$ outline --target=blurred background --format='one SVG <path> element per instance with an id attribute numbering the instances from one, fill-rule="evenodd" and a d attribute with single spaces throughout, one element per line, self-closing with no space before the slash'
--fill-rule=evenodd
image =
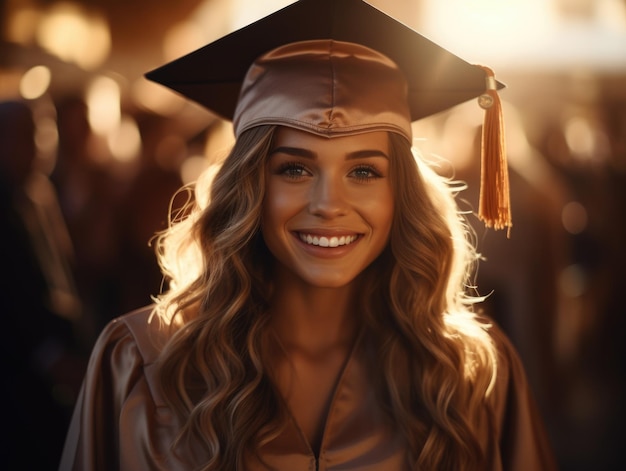
<path id="1" fill-rule="evenodd" d="M 229 124 L 142 77 L 144 73 L 286 5 L 292 1 L 222 0 L 72 0 L 0 0 L 0 164 L 2 240 L 0 311 L 4 319 L 1 335 L 4 407 L 0 465 L 3 469 L 56 469 L 72 409 L 95 337 L 109 319 L 146 304 L 161 290 L 161 279 L 149 239 L 165 228 L 172 194 L 228 150 L 232 132 Z M 626 0 L 370 0 L 372 4 L 467 60 L 491 66 L 508 88 L 500 93 L 504 101 L 514 226 L 508 240 L 505 232 L 485 231 L 470 213 L 479 250 L 485 257 L 476 277 L 481 294 L 491 293 L 484 308 L 506 330 L 519 351 L 543 415 L 561 468 L 567 471 L 616 469 L 621 449 L 619 429 L 625 418 L 626 310 L 621 298 L 626 279 Z M 447 159 L 452 165 L 439 163 L 441 171 L 470 184 L 460 197 L 465 210 L 472 211 L 478 204 L 481 109 L 473 101 L 414 124 L 417 143 L 427 159 Z"/>

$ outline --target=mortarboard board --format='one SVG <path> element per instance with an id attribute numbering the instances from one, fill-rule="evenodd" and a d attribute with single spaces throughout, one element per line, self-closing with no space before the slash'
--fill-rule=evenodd
<path id="1" fill-rule="evenodd" d="M 393 60 L 402 70 L 409 85 L 409 104 L 413 121 L 426 117 L 481 95 L 485 89 L 485 71 L 465 61 L 372 6 L 360 0 L 300 0 L 280 10 L 205 46 L 146 74 L 146 78 L 164 85 L 195 101 L 226 119 L 232 119 L 241 86 L 248 69 L 255 59 L 268 51 L 289 43 L 318 39 L 332 39 L 364 45 L 381 53 Z"/>
<path id="2" fill-rule="evenodd" d="M 484 148 L 495 148 L 496 157 L 483 155 L 483 178 L 479 215 L 488 225 L 498 228 L 511 225 L 508 210 L 508 178 L 504 153 L 500 102 L 496 90 L 504 86 L 495 80 L 490 70 L 467 62 L 372 6 L 361 0 L 300 0 L 278 11 L 146 74 L 147 78 L 171 88 L 222 117 L 230 120 L 234 118 L 244 82 L 251 67 L 258 58 L 269 52 L 293 43 L 318 40 L 331 40 L 360 45 L 382 54 L 395 63 L 402 72 L 407 85 L 408 120 L 413 121 L 432 115 L 479 96 L 487 111 L 483 133 L 483 153 L 491 154 Z M 497 179 L 495 184 L 485 184 L 484 179 Z M 485 190 L 490 193 L 483 198 Z"/>

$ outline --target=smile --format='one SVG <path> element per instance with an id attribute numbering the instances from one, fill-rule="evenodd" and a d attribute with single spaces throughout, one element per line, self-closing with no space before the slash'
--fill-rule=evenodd
<path id="1" fill-rule="evenodd" d="M 357 235 L 341 236 L 338 237 L 336 236 L 329 237 L 298 233 L 300 240 L 305 243 L 311 245 L 323 247 L 336 247 L 348 245 L 354 242 L 358 237 Z"/>

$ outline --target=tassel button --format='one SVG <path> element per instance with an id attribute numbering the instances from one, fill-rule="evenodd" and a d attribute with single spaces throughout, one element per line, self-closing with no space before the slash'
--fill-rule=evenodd
<path id="1" fill-rule="evenodd" d="M 479 106 L 483 109 L 489 109 L 494 103 L 494 99 L 491 95 L 487 94 L 483 94 L 478 97 L 478 102 Z"/>

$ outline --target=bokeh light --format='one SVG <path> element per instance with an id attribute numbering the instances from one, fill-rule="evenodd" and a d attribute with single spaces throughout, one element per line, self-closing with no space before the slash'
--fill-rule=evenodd
<path id="1" fill-rule="evenodd" d="M 162 116 L 173 116 L 180 112 L 185 105 L 185 100 L 176 94 L 167 89 L 163 86 L 147 80 L 142 77 L 135 81 L 131 91 L 134 102 L 142 108 L 158 114 Z"/>
<path id="2" fill-rule="evenodd" d="M 43 95 L 47 90 L 51 82 L 51 72 L 49 68 L 40 64 L 28 70 L 22 77 L 20 84 L 20 93 L 23 98 L 28 99 L 36 99 Z"/>
<path id="3" fill-rule="evenodd" d="M 196 156 L 191 156 L 184 160 L 182 164 L 180 169 L 180 173 L 181 179 L 184 184 L 194 183 L 198 178 L 210 165 L 210 164 L 206 157 L 199 155 L 194 155 Z"/>
<path id="4" fill-rule="evenodd" d="M 139 156 L 141 149 L 141 136 L 136 122 L 131 116 L 123 116 L 119 122 L 119 126 L 108 134 L 107 143 L 112 156 L 116 160 L 123 163 L 128 163 L 136 160 Z"/>
<path id="5" fill-rule="evenodd" d="M 86 100 L 88 107 L 88 115 L 89 123 L 93 131 L 98 134 L 104 135 L 118 127 L 121 119 L 120 102 L 121 91 L 119 86 L 115 80 L 109 77 L 101 76 L 93 80 L 88 88 L 86 96 Z"/>
<path id="6" fill-rule="evenodd" d="M 37 40 L 42 47 L 66 62 L 75 63 L 84 69 L 93 70 L 102 64 L 108 56 L 111 48 L 111 40 L 107 22 L 102 16 L 87 11 L 80 6 L 69 2 L 61 2 L 53 5 L 48 13 L 41 19 L 37 32 Z"/>

